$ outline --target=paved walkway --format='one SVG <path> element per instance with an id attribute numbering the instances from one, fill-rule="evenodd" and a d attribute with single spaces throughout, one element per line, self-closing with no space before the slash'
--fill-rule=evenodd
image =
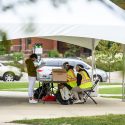
<path id="1" fill-rule="evenodd" d="M 108 97 L 113 97 L 117 96 L 121 97 L 123 95 L 121 94 L 99 94 L 99 96 Z"/>
<path id="2" fill-rule="evenodd" d="M 3 122 L 8 122 L 14 120 L 24 119 L 41 118 L 51 118 L 64 117 L 68 117 L 87 116 L 103 115 L 107 114 L 125 114 L 125 103 L 118 99 L 112 99 L 97 97 L 95 98 L 98 103 L 96 106 L 90 99 L 84 104 L 65 105 L 62 105 L 58 104 L 55 102 L 51 102 L 43 104 L 42 102 L 41 102 L 37 104 L 30 104 L 28 103 L 26 95 L 21 94 L 23 95 L 21 96 L 18 91 L 16 94 L 15 92 L 15 96 L 13 95 L 7 96 L 2 96 L 0 92 L 0 110 L 1 108 L 0 115 L 0 125 L 12 125 L 10 124 L 6 124 Z"/>
<path id="3" fill-rule="evenodd" d="M 119 87 L 119 88 L 123 86 L 121 85 L 102 85 L 100 84 L 99 88 L 115 88 Z"/>
<path id="4" fill-rule="evenodd" d="M 9 97 L 14 97 L 19 98 L 17 97 L 21 98 L 19 97 L 27 98 L 28 96 L 27 92 L 18 92 L 4 91 L 0 91 L 0 97 L 6 97 L 4 98 Z M 107 95 L 107 97 L 112 96 L 110 97 L 117 96 L 122 96 L 122 94 L 98 94 L 99 97 L 104 96 L 102 97 L 106 97 Z"/>

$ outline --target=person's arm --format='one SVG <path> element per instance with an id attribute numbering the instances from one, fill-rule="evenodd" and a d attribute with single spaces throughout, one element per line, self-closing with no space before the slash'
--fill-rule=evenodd
<path id="1" fill-rule="evenodd" d="M 81 83 L 82 77 L 78 72 L 77 77 L 77 85 L 78 87 Z"/>

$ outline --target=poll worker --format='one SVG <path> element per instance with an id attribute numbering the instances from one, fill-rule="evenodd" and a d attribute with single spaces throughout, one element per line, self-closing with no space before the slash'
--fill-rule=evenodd
<path id="1" fill-rule="evenodd" d="M 66 62 L 63 64 L 63 68 L 66 70 L 67 74 L 67 83 L 64 85 L 70 90 L 75 87 L 77 86 L 76 80 L 76 76 L 73 69 L 74 67 L 68 64 L 70 63 Z"/>
<path id="2" fill-rule="evenodd" d="M 85 69 L 84 69 L 83 65 L 79 64 L 77 64 L 76 67 L 76 71 L 78 72 L 77 75 L 77 87 L 75 87 L 71 90 L 76 93 L 74 94 L 76 99 L 76 103 L 84 102 L 83 96 L 84 92 L 84 90 L 90 89 L 92 87 L 92 83 L 89 75 Z"/>

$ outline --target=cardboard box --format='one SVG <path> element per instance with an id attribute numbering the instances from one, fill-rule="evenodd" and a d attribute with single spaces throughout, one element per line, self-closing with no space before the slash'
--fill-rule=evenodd
<path id="1" fill-rule="evenodd" d="M 62 69 L 52 69 L 52 80 L 55 81 L 59 81 L 64 82 L 62 81 L 66 82 L 67 80 L 67 75 L 66 70 Z"/>

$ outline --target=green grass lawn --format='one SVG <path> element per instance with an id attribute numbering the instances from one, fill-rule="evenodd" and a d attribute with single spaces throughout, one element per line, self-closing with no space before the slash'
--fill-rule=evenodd
<path id="1" fill-rule="evenodd" d="M 98 116 L 84 117 L 79 117 L 67 118 L 63 118 L 47 119 L 39 119 L 27 120 L 23 120 L 13 121 L 13 123 L 27 124 L 34 125 L 125 125 L 125 115 L 106 115 L 102 116 Z"/>
<path id="2" fill-rule="evenodd" d="M 105 82 L 101 82 L 99 83 L 100 87 L 102 85 L 108 85 L 106 86 L 111 85 L 122 85 L 122 83 L 111 83 Z"/>
<path id="3" fill-rule="evenodd" d="M 28 82 L 0 82 L 0 91 L 26 91 L 26 90 L 28 87 Z M 36 82 L 35 86 L 37 89 L 38 85 L 39 87 L 38 82 Z"/>
<path id="4" fill-rule="evenodd" d="M 0 82 L 0 91 L 16 91 L 23 92 L 27 92 L 28 84 L 28 82 Z M 112 87 L 110 88 L 100 88 L 99 90 L 99 94 L 121 94 L 122 92 L 122 88 L 120 87 L 113 87 L 115 88 Z M 38 88 L 39 85 L 38 82 L 36 82 L 35 87 L 36 88 Z M 110 84 L 103 84 L 104 87 L 104 85 L 107 86 Z M 100 86 L 102 85 L 101 83 Z"/>
<path id="5" fill-rule="evenodd" d="M 100 88 L 99 90 L 99 94 L 121 94 L 122 92 L 122 87 L 113 87 L 115 88 L 111 87 L 113 88 Z"/>
<path id="6" fill-rule="evenodd" d="M 0 82 L 0 91 L 16 91 L 23 92 L 27 92 L 28 86 L 28 82 Z M 39 82 L 36 82 L 35 87 L 36 88 L 40 87 L 39 86 Z M 58 84 L 54 84 L 55 88 L 57 85 Z"/>

